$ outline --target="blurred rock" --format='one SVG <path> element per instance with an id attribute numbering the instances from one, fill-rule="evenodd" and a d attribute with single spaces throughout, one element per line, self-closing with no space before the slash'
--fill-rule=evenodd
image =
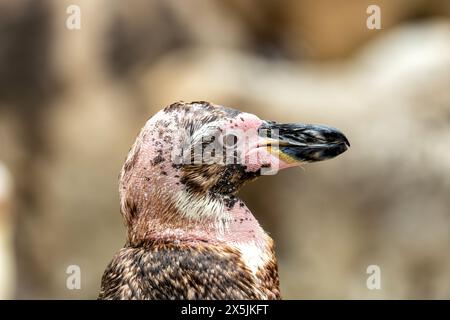
<path id="1" fill-rule="evenodd" d="M 15 295 L 16 277 L 16 272 L 14 244 L 14 219 L 11 212 L 12 190 L 12 177 L 4 165 L 0 161 L 0 300 L 7 299 L 13 299 Z"/>
<path id="2" fill-rule="evenodd" d="M 265 177 L 246 187 L 242 196 L 277 241 L 284 298 L 449 298 L 450 287 L 449 222 L 450 155 L 449 151 L 450 93 L 449 64 L 450 40 L 448 1 L 379 1 L 382 8 L 383 30 L 370 32 L 365 27 L 367 1 L 361 1 L 268 1 L 137 1 L 81 0 L 23 1 L 0 1 L 0 156 L 14 176 L 15 193 L 13 211 L 17 234 L 16 241 L 17 283 L 9 285 L 8 294 L 21 298 L 96 298 L 103 269 L 125 239 L 118 203 L 117 175 L 134 138 L 148 117 L 164 106 L 177 100 L 207 100 L 254 113 L 265 119 L 325 123 L 342 129 L 353 143 L 350 151 L 333 161 L 306 166 L 304 171 L 289 170 L 273 177 Z M 66 9 L 69 4 L 80 4 L 82 15 L 82 30 L 72 31 L 65 27 Z M 382 274 L 382 291 L 371 291 L 366 288 L 366 267 L 371 264 L 380 265 Z M 81 266 L 82 290 L 67 290 L 65 270 L 70 263 Z"/>

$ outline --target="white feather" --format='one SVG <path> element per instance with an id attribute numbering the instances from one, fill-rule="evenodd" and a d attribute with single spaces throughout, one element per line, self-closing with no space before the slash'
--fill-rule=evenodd
<path id="1" fill-rule="evenodd" d="M 203 220 L 212 219 L 216 223 L 219 230 L 223 234 L 227 229 L 230 219 L 229 215 L 224 208 L 224 202 L 209 196 L 200 197 L 187 191 L 176 193 L 174 201 L 176 207 L 179 212 L 186 217 L 193 220 Z"/>
<path id="2" fill-rule="evenodd" d="M 269 262 L 270 258 L 266 250 L 254 242 L 241 242 L 234 245 L 241 253 L 242 260 L 247 267 L 251 270 L 255 277 L 258 270 L 262 268 Z"/>

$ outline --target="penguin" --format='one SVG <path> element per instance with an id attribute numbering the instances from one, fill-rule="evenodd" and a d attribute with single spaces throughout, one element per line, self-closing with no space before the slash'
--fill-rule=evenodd
<path id="1" fill-rule="evenodd" d="M 242 185 L 264 175 L 272 175 L 283 169 L 332 158 L 346 151 L 350 144 L 344 134 L 337 129 L 329 126 L 294 123 L 285 124 L 262 120 L 255 115 L 204 101 L 188 102 L 176 102 L 159 111 L 147 121 L 130 150 L 119 176 L 120 210 L 126 226 L 126 242 L 108 265 L 101 280 L 100 299 L 281 299 L 278 270 L 273 240 L 262 228 L 253 214 L 237 194 Z"/>

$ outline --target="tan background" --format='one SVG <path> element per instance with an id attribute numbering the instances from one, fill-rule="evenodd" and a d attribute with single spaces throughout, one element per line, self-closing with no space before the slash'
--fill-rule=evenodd
<path id="1" fill-rule="evenodd" d="M 257 114 L 262 118 L 280 121 L 323 123 L 343 129 L 352 143 L 351 150 L 334 160 L 285 171 L 274 177 L 264 177 L 246 187 L 242 196 L 277 243 L 282 291 L 284 298 L 450 298 L 450 3 L 445 0 L 326 1 L 308 0 L 254 0 L 124 1 L 96 0 L 0 1 L 0 161 L 6 166 L 0 170 L 0 298 L 96 298 L 102 272 L 113 255 L 124 244 L 124 230 L 118 206 L 117 176 L 128 150 L 146 119 L 162 107 L 177 100 L 206 100 Z M 82 290 L 66 289 L 66 267 L 72 263 L 81 266 Z M 382 30 L 366 29 L 366 8 L 370 3 L 381 6 Z M 81 9 L 81 30 L 72 31 L 65 28 L 67 5 L 78 4 Z M 366 289 L 366 268 L 373 263 L 381 267 L 382 290 Z"/>

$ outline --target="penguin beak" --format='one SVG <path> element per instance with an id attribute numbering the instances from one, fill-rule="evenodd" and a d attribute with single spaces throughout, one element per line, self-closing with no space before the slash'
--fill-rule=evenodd
<path id="1" fill-rule="evenodd" d="M 266 145 L 270 153 L 275 154 L 282 160 L 287 163 L 315 162 L 330 159 L 335 157 L 346 151 L 350 145 L 349 141 L 343 133 L 335 128 L 323 125 L 301 124 L 281 124 L 271 121 L 266 121 L 258 130 L 259 137 L 265 137 Z"/>

